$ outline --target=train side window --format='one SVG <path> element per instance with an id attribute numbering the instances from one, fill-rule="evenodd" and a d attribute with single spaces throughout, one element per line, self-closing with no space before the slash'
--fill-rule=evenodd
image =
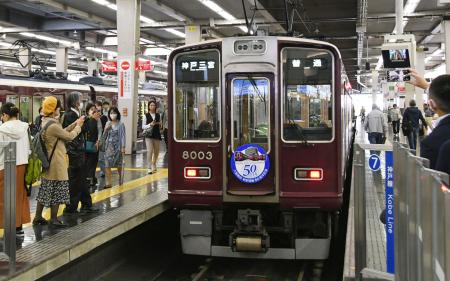
<path id="1" fill-rule="evenodd" d="M 282 63 L 283 91 L 282 95 L 283 109 L 283 126 L 282 139 L 286 142 L 300 142 L 304 141 L 321 142 L 330 142 L 333 138 L 333 118 L 334 112 L 333 108 L 334 78 L 334 66 L 333 55 L 328 51 L 323 49 L 307 48 L 293 48 L 289 47 L 282 50 Z"/>
<path id="2" fill-rule="evenodd" d="M 216 50 L 208 50 L 181 54 L 176 57 L 175 62 L 175 81 L 174 89 L 175 93 L 174 102 L 174 134 L 177 141 L 215 142 L 220 140 L 220 65 L 219 52 Z"/>

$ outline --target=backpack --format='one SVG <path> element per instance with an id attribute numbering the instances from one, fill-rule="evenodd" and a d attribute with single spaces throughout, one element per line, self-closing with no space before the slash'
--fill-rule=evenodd
<path id="1" fill-rule="evenodd" d="M 56 123 L 56 121 L 49 121 L 35 136 L 31 144 L 31 151 L 30 158 L 33 158 L 33 160 L 39 160 L 41 163 L 42 171 L 45 171 L 49 169 L 52 157 L 58 143 L 59 139 L 58 138 L 54 146 L 50 155 L 51 156 L 49 156 L 44 142 L 42 136 L 49 126 Z"/>

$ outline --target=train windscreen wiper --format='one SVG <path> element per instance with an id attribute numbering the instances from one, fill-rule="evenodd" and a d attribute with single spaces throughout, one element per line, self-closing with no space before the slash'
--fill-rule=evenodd
<path id="1" fill-rule="evenodd" d="M 288 99 L 288 126 L 295 128 L 296 134 L 297 132 L 297 137 L 303 141 L 304 145 L 308 145 L 307 137 L 306 136 L 302 127 L 295 122 L 292 118 L 291 109 L 291 99 Z"/>

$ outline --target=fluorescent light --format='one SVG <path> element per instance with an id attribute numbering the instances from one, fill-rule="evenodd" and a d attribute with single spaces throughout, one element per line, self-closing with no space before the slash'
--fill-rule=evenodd
<path id="1" fill-rule="evenodd" d="M 3 42 L 0 41 L 0 46 L 2 46 L 10 48 L 12 45 L 11 43 Z"/>
<path id="2" fill-rule="evenodd" d="M 51 55 L 56 55 L 56 52 L 52 51 L 39 49 L 33 48 L 31 48 L 32 53 L 33 52 L 35 52 Z"/>
<path id="3" fill-rule="evenodd" d="M 26 32 L 21 32 L 20 35 L 27 37 L 35 38 L 43 41 L 54 42 L 69 46 L 72 46 L 74 43 L 70 41 L 64 40 L 59 39 L 43 35 Z"/>
<path id="4" fill-rule="evenodd" d="M 166 28 L 165 30 L 168 32 L 173 34 L 179 37 L 184 38 L 186 37 L 185 33 L 184 33 L 172 28 Z"/>
<path id="5" fill-rule="evenodd" d="M 115 56 L 117 56 L 117 52 L 109 50 L 93 47 L 86 47 L 86 49 L 91 51 L 100 53 L 109 54 Z"/>
<path id="6" fill-rule="evenodd" d="M 106 6 L 107 5 L 111 3 L 105 0 L 90 0 L 93 2 L 97 3 L 97 4 Z"/>
<path id="7" fill-rule="evenodd" d="M 403 14 L 406 15 L 413 13 L 416 9 L 418 5 L 420 2 L 420 0 L 408 0 L 405 5 L 404 7 Z"/>
<path id="8" fill-rule="evenodd" d="M 166 56 L 170 54 L 171 50 L 164 48 L 146 48 L 146 50 L 144 52 L 144 56 Z"/>
<path id="9" fill-rule="evenodd" d="M 248 32 L 248 28 L 245 26 L 239 26 L 237 27 L 243 31 L 243 32 L 247 33 Z"/>
<path id="10" fill-rule="evenodd" d="M 107 7 L 113 10 L 117 11 L 117 5 L 115 4 L 108 4 Z"/>
<path id="11" fill-rule="evenodd" d="M 224 9 L 214 2 L 210 0 L 199 0 L 201 3 L 219 15 L 223 18 L 229 20 L 235 20 L 236 18 L 226 11 Z"/>
<path id="12" fill-rule="evenodd" d="M 150 24 L 155 22 L 154 20 L 147 17 L 141 15 L 140 17 L 140 21 L 147 23 L 148 23 Z"/>
<path id="13" fill-rule="evenodd" d="M 154 44 L 155 42 L 144 38 L 140 38 L 140 42 L 142 43 L 149 44 Z"/>
<path id="14" fill-rule="evenodd" d="M 441 55 L 439 54 L 443 53 L 443 49 L 439 48 L 440 49 L 437 49 L 430 55 L 431 57 Z"/>
<path id="15" fill-rule="evenodd" d="M 167 72 L 165 71 L 153 70 L 153 73 L 164 75 L 167 75 Z"/>

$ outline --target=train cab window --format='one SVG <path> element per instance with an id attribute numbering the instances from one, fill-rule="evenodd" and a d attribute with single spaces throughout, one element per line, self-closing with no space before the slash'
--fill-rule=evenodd
<path id="1" fill-rule="evenodd" d="M 220 141 L 220 77 L 219 52 L 214 50 L 182 54 L 177 56 L 175 64 L 175 89 L 174 112 L 175 116 L 174 125 L 174 133 L 176 141 Z"/>
<path id="2" fill-rule="evenodd" d="M 298 142 L 309 141 L 316 142 L 331 141 L 333 138 L 333 83 L 334 79 L 333 70 L 333 56 L 329 51 L 321 49 L 301 48 L 285 48 L 282 50 L 283 88 L 282 100 L 284 105 L 283 110 L 283 128 L 282 139 L 287 142 Z"/>
<path id="3" fill-rule="evenodd" d="M 232 81 L 232 111 L 233 147 L 233 151 L 238 147 L 244 144 L 252 143 L 260 145 L 267 151 L 269 151 L 269 119 L 270 121 L 269 108 L 270 95 L 269 90 L 270 85 L 268 78 L 257 78 L 250 77 L 246 78 L 237 78 Z"/>

